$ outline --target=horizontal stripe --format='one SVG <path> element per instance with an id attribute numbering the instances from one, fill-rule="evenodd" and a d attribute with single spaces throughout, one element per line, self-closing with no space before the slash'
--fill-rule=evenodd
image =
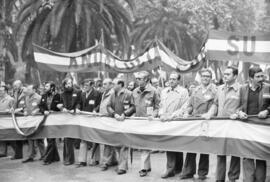
<path id="1" fill-rule="evenodd" d="M 254 43 L 254 50 L 252 50 L 252 45 L 251 47 L 252 42 L 251 40 L 247 41 L 246 49 L 244 48 L 244 44 L 245 44 L 243 40 L 239 40 L 241 41 L 231 41 L 238 49 L 239 52 L 247 52 L 266 53 L 270 53 L 270 41 L 257 41 L 257 39 Z M 208 40 L 205 46 L 207 52 L 208 51 L 213 50 L 222 51 L 226 51 L 230 50 L 231 51 L 235 51 L 235 48 L 233 47 L 229 44 L 227 39 L 223 40 L 212 39 L 208 39 Z"/>
<path id="2" fill-rule="evenodd" d="M 208 37 L 210 39 L 214 39 L 227 40 L 229 37 L 234 36 L 240 39 L 241 41 L 245 35 L 247 37 L 250 39 L 250 37 L 255 36 L 257 41 L 270 41 L 270 33 L 262 33 L 246 34 L 234 32 L 223 31 L 211 30 Z"/>
<path id="3" fill-rule="evenodd" d="M 154 135 L 143 135 L 131 133 L 113 132 L 111 131 L 73 125 L 45 125 L 39 133 L 31 137 L 31 139 L 44 138 L 62 138 L 64 137 L 77 138 L 88 141 L 115 146 L 119 146 L 124 145 L 132 148 L 161 150 L 166 151 L 176 151 L 202 153 L 225 155 L 230 155 L 249 158 L 263 159 L 265 160 L 270 159 L 270 145 L 261 143 L 253 142 L 247 140 L 243 140 L 227 138 L 220 138 L 200 136 L 188 136 Z M 0 129 L 0 140 L 7 140 L 3 136 L 9 137 L 9 140 L 25 140 L 30 138 L 22 137 L 15 133 L 15 130 L 9 129 Z"/>
<path id="4" fill-rule="evenodd" d="M 224 51 L 207 51 L 206 54 L 206 58 L 209 60 L 226 61 L 236 61 L 251 62 L 256 64 L 261 63 L 268 63 L 269 65 L 270 59 L 269 61 L 270 53 L 255 53 L 254 55 L 250 56 L 248 56 L 242 53 L 242 52 L 235 55 L 231 55 Z"/>
<path id="5" fill-rule="evenodd" d="M 74 115 L 76 116 L 70 114 L 58 113 L 49 116 L 45 123 L 46 126 L 57 125 L 79 125 L 79 126 L 92 128 L 115 132 L 119 132 L 136 134 L 145 135 L 154 135 L 181 136 L 196 136 L 207 135 L 208 137 L 240 139 L 270 144 L 270 126 L 259 125 L 247 123 L 241 121 L 229 120 L 206 120 L 176 121 L 166 122 L 142 120 L 130 119 L 125 120 L 125 122 L 119 122 L 112 118 L 106 117 L 91 117 L 83 115 Z M 20 128 L 29 128 L 42 119 L 42 116 L 30 116 L 28 117 L 18 117 L 17 120 Z M 6 117 L 7 118 L 1 118 L 0 129 L 7 129 L 14 128 L 10 118 Z"/>

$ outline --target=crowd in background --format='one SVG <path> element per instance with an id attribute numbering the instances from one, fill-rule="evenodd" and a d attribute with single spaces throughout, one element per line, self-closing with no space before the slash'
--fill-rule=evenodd
<path id="1" fill-rule="evenodd" d="M 249 79 L 247 84 L 241 85 L 237 82 L 238 70 L 233 67 L 227 67 L 224 71 L 223 84 L 218 86 L 212 83 L 212 71 L 206 68 L 199 71 L 201 82 L 197 85 L 191 84 L 188 89 L 180 85 L 181 75 L 176 72 L 171 72 L 165 88 L 161 87 L 160 81 L 156 77 L 151 78 L 150 74 L 146 71 L 139 72 L 136 76 L 136 80 L 127 83 L 121 78 L 90 79 L 85 79 L 81 85 L 75 85 L 72 78 L 64 79 L 61 86 L 49 81 L 40 86 L 29 84 L 25 85 L 19 80 L 14 81 L 12 88 L 2 82 L 0 86 L 0 112 L 9 112 L 13 108 L 17 114 L 25 115 L 48 114 L 52 112 L 83 112 L 100 113 L 114 118 L 120 122 L 124 122 L 125 118 L 131 116 L 146 117 L 150 120 L 158 117 L 163 122 L 169 121 L 176 118 L 186 118 L 192 116 L 199 116 L 205 119 L 210 119 L 214 116 L 222 116 L 234 119 L 245 119 L 250 115 L 257 115 L 262 119 L 267 118 L 270 110 L 270 97 L 265 97 L 270 95 L 269 85 L 265 83 L 265 77 L 262 70 L 258 67 L 252 67 L 249 71 Z M 63 165 L 71 165 L 78 161 L 76 168 L 87 166 L 88 157 L 91 161 L 89 165 L 94 166 L 99 165 L 102 171 L 106 171 L 109 167 L 117 165 L 117 175 L 125 174 L 128 169 L 128 148 L 124 146 L 113 147 L 106 144 L 100 152 L 100 144 L 71 138 L 63 138 Z M 200 180 L 206 180 L 209 169 L 209 154 L 200 154 L 197 170 L 196 153 L 187 153 L 186 158 L 183 158 L 183 152 L 166 151 L 167 162 L 165 173 L 160 177 L 165 178 L 171 177 L 180 172 L 180 179 L 193 178 L 197 172 Z M 28 140 L 28 153 L 23 155 L 23 146 L 25 142 L 21 141 L 0 142 L 0 157 L 7 157 L 7 143 L 13 148 L 14 154 L 12 160 L 25 158 L 22 163 L 33 162 L 37 154 L 37 148 L 44 165 L 48 165 L 54 162 L 60 161 L 56 139 L 49 138 L 46 147 L 43 139 Z M 265 181 L 266 175 L 266 161 L 232 156 L 229 168 L 228 177 L 231 182 L 240 178 L 240 161 L 242 161 L 244 181 Z M 151 172 L 151 150 L 141 150 L 140 169 L 139 174 L 142 178 Z M 225 181 L 226 171 L 226 156 L 217 155 L 216 181 Z M 75 160 L 74 149 L 76 145 L 79 149 L 79 153 Z M 89 156 L 88 151 L 91 147 L 93 153 Z"/>

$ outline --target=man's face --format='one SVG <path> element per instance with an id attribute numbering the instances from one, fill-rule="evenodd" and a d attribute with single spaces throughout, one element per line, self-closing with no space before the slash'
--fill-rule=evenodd
<path id="1" fill-rule="evenodd" d="M 103 86 L 103 87 L 106 91 L 111 89 L 113 85 L 111 81 L 105 80 L 104 79 Z"/>
<path id="2" fill-rule="evenodd" d="M 50 84 L 48 83 L 46 84 L 45 85 L 44 89 L 46 93 L 50 91 L 51 89 Z"/>
<path id="3" fill-rule="evenodd" d="M 140 87 L 145 87 L 147 83 L 147 79 L 145 75 L 143 74 L 138 74 L 136 79 L 139 86 Z"/>
<path id="4" fill-rule="evenodd" d="M 35 90 L 34 90 L 32 85 L 28 86 L 27 86 L 25 90 L 25 94 L 28 96 L 29 96 L 35 93 Z"/>
<path id="5" fill-rule="evenodd" d="M 5 92 L 6 92 L 4 87 L 0 87 L 0 97 L 4 97 L 5 96 Z"/>
<path id="6" fill-rule="evenodd" d="M 14 82 L 13 87 L 14 90 L 16 91 L 20 89 L 21 88 L 21 84 L 17 82 Z"/>
<path id="7" fill-rule="evenodd" d="M 254 78 L 251 78 L 251 82 L 252 80 L 254 84 L 257 85 L 261 85 L 262 84 L 264 80 L 264 76 L 266 76 L 262 73 L 264 72 L 257 72 L 259 73 L 255 73 Z"/>
<path id="8" fill-rule="evenodd" d="M 119 80 L 114 80 L 113 82 L 114 86 L 114 90 L 117 92 L 121 89 L 121 85 L 117 83 L 118 81 Z"/>
<path id="9" fill-rule="evenodd" d="M 224 77 L 223 75 L 224 79 L 224 83 L 228 83 L 227 84 L 232 82 L 235 81 L 236 77 L 236 75 L 233 75 L 233 70 L 229 68 L 227 68 L 224 72 Z"/>
<path id="10" fill-rule="evenodd" d="M 84 91 L 89 92 L 91 90 L 92 86 L 91 87 L 89 82 L 85 82 L 87 83 L 84 83 Z"/>
<path id="11" fill-rule="evenodd" d="M 65 85 L 65 88 L 72 88 L 73 86 L 73 84 L 71 79 L 67 80 L 67 81 Z"/>
<path id="12" fill-rule="evenodd" d="M 178 79 L 178 75 L 176 74 L 171 74 L 169 78 L 169 83 L 171 88 L 172 87 L 173 88 L 177 86 L 179 81 Z"/>
<path id="13" fill-rule="evenodd" d="M 208 85 L 210 84 L 211 78 L 211 74 L 209 72 L 205 71 L 206 72 L 202 72 L 201 75 L 201 82 L 202 84 L 207 86 Z"/>
<path id="14" fill-rule="evenodd" d="M 135 82 L 130 82 L 128 85 L 128 89 L 130 90 L 134 89 L 135 84 L 133 83 Z"/>

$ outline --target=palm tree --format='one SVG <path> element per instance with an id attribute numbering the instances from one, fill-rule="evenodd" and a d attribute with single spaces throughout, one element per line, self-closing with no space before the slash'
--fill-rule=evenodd
<path id="1" fill-rule="evenodd" d="M 89 47 L 95 44 L 95 40 L 98 40 L 101 36 L 101 32 L 103 32 L 105 47 L 112 50 L 116 46 L 124 55 L 129 44 L 129 39 L 128 32 L 131 26 L 131 18 L 129 13 L 123 6 L 124 3 L 128 4 L 132 10 L 133 4 L 131 0 L 68 0 L 27 0 L 21 9 L 18 15 L 18 23 L 17 32 L 19 32 L 25 28 L 25 34 L 22 46 L 22 59 L 28 62 L 28 71 L 35 65 L 33 57 L 33 51 L 32 42 L 55 51 L 68 52 L 79 50 Z"/>
<path id="2" fill-rule="evenodd" d="M 160 40 L 171 50 L 177 55 L 184 59 L 191 60 L 195 55 L 198 51 L 200 47 L 200 40 L 194 36 L 189 27 L 189 14 L 178 9 L 173 7 L 169 7 L 168 0 L 162 0 L 160 6 L 156 6 L 156 2 L 147 6 L 143 7 L 143 8 L 147 9 L 147 14 L 144 16 L 140 16 L 140 13 L 136 18 L 134 24 L 134 28 L 131 35 L 132 37 L 132 44 L 136 47 L 139 52 L 151 41 L 156 38 Z"/>
<path id="3" fill-rule="evenodd" d="M 13 76 L 15 72 L 13 68 L 12 70 L 12 66 L 18 59 L 17 48 L 15 38 L 13 32 L 13 28 L 14 24 L 12 18 L 14 5 L 16 0 L 4 0 L 0 1 L 0 64 L 2 75 L 5 78 L 1 78 L 5 81 L 9 81 Z"/>

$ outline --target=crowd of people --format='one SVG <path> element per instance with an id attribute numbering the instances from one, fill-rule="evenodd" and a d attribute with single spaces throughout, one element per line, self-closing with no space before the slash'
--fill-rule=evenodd
<path id="1" fill-rule="evenodd" d="M 270 87 L 265 81 L 265 75 L 260 67 L 253 67 L 249 69 L 249 79 L 247 84 L 241 85 L 237 82 L 238 70 L 233 67 L 227 67 L 224 71 L 223 80 L 224 84 L 218 86 L 212 83 L 212 73 L 210 69 L 204 68 L 199 71 L 201 79 L 200 83 L 196 87 L 189 90 L 180 85 L 181 75 L 176 72 L 170 73 L 168 84 L 165 88 L 160 87 L 158 79 L 150 77 L 150 74 L 146 71 L 140 71 L 136 76 L 136 81 L 131 81 L 126 85 L 124 80 L 120 78 L 99 80 L 85 79 L 81 88 L 73 84 L 72 78 L 67 78 L 63 80 L 61 93 L 57 88 L 55 83 L 49 81 L 44 84 L 44 90 L 40 91 L 38 86 L 33 84 L 23 85 L 20 80 L 16 80 L 13 84 L 13 91 L 8 93 L 8 87 L 2 82 L 0 86 L 0 112 L 8 112 L 13 108 L 15 112 L 24 115 L 35 115 L 39 113 L 46 114 L 50 112 L 74 112 L 79 113 L 83 111 L 100 113 L 114 118 L 120 122 L 124 122 L 125 118 L 131 116 L 142 117 L 146 117 L 150 120 L 159 117 L 162 122 L 170 121 L 175 118 L 186 118 L 192 116 L 198 116 L 206 119 L 210 119 L 214 116 L 230 117 L 232 119 L 245 119 L 250 115 L 256 115 L 262 119 L 267 118 L 270 110 Z M 109 167 L 117 165 L 117 174 L 121 175 L 126 173 L 128 169 L 128 147 L 124 146 L 114 146 L 104 145 L 104 149 L 100 158 L 100 144 L 81 140 L 79 142 L 79 152 L 76 167 L 82 167 L 87 166 L 87 159 L 91 158 L 90 166 L 95 166 L 99 165 L 102 171 L 106 171 Z M 199 154 L 198 171 L 196 168 L 196 153 L 187 153 L 186 158 L 183 157 L 183 152 L 177 152 L 167 151 L 166 154 L 167 161 L 165 173 L 160 177 L 165 178 L 171 177 L 179 173 L 181 179 L 193 178 L 197 171 L 200 180 L 206 180 L 209 169 L 209 154 Z M 56 139 L 51 138 L 47 140 L 47 145 L 45 148 L 44 139 L 28 140 L 28 153 L 24 155 L 23 163 L 33 162 L 37 154 L 37 147 L 45 166 L 55 162 L 60 161 Z M 266 160 L 242 158 L 244 180 L 250 182 L 262 182 L 266 180 Z M 63 143 L 63 161 L 64 165 L 71 165 L 75 164 L 74 144 L 79 141 L 72 138 L 64 138 Z M 140 150 L 141 154 L 139 175 L 143 177 L 147 175 L 151 172 L 151 161 L 150 157 L 152 151 L 148 150 Z M 230 162 L 228 173 L 229 181 L 235 181 L 239 179 L 241 158 L 238 156 L 232 156 Z M 224 182 L 226 174 L 226 156 L 217 155 L 216 181 Z M 23 141 L 9 141 L 14 151 L 14 155 L 11 159 L 23 159 Z M 7 154 L 7 143 L 2 141 L 0 144 L 0 157 L 5 157 Z M 90 146 L 93 150 L 92 156 L 87 156 Z"/>

